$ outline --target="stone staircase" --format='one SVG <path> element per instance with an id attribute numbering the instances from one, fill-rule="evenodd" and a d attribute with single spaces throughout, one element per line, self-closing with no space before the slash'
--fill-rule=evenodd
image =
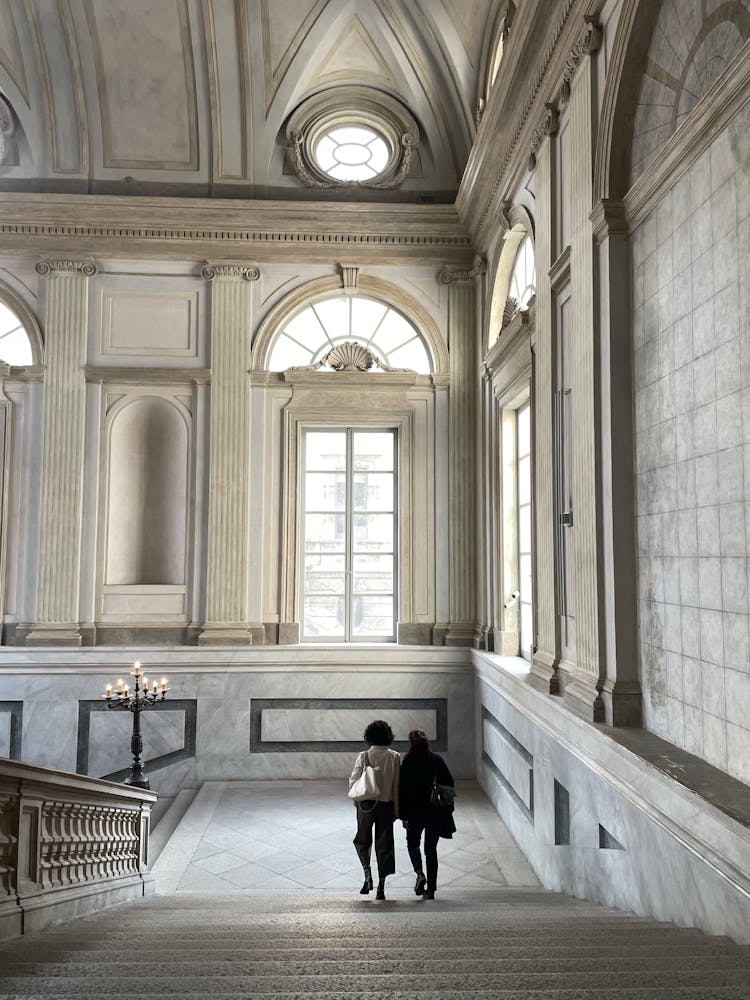
<path id="1" fill-rule="evenodd" d="M 439 891 L 435 902 L 422 901 L 404 888 L 392 889 L 385 903 L 359 896 L 355 885 L 350 892 L 331 890 L 213 896 L 187 893 L 149 898 L 0 945 L 0 1000 L 171 997 L 270 1000 L 452 1000 L 601 1000 L 750 1000 L 750 948 L 695 931 L 649 921 L 536 888 Z"/>

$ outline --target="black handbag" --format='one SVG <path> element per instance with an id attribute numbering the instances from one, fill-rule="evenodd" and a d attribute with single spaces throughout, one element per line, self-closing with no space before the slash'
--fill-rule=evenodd
<path id="1" fill-rule="evenodd" d="M 456 792 L 453 786 L 441 784 L 437 782 L 436 770 L 430 794 L 430 805 L 442 808 L 453 808 Z"/>

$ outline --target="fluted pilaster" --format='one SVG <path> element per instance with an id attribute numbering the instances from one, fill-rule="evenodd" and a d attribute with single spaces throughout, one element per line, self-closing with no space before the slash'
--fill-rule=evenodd
<path id="1" fill-rule="evenodd" d="M 211 340 L 212 360 L 207 560 L 206 622 L 199 639 L 200 644 L 223 643 L 250 643 L 253 639 L 247 623 L 249 460 L 249 395 L 247 381 L 251 336 L 251 282 L 259 278 L 259 269 L 253 266 L 208 264 L 203 270 L 202 275 L 212 281 L 211 304 Z"/>
<path id="2" fill-rule="evenodd" d="M 69 260 L 43 260 L 37 266 L 37 272 L 47 278 L 45 332 L 45 380 L 43 426 L 43 454 L 41 482 L 39 561 L 38 567 L 36 624 L 25 640 L 30 645 L 80 645 L 79 608 L 85 415 L 85 387 L 84 367 L 86 359 L 89 277 L 97 271 L 92 261 Z"/>

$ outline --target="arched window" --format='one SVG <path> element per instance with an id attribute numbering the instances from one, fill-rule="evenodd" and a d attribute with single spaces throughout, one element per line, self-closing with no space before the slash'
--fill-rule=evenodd
<path id="1" fill-rule="evenodd" d="M 23 324 L 13 310 L 0 299 L 0 361 L 13 366 L 27 366 L 33 364 L 33 357 L 30 339 Z"/>
<path id="2" fill-rule="evenodd" d="M 375 299 L 363 296 L 341 296 L 321 300 L 306 307 L 286 321 L 278 333 L 270 354 L 269 371 L 283 371 L 292 367 L 323 366 L 329 353 L 340 344 L 358 344 L 373 356 L 376 361 L 371 370 L 407 369 L 420 374 L 430 374 L 432 370 L 430 355 L 422 337 L 414 325 L 395 309 Z"/>
<path id="3" fill-rule="evenodd" d="M 531 299 L 535 294 L 535 269 L 534 250 L 530 237 L 526 235 L 519 248 L 514 262 L 509 291 L 509 298 L 514 300 L 515 310 L 526 309 Z"/>

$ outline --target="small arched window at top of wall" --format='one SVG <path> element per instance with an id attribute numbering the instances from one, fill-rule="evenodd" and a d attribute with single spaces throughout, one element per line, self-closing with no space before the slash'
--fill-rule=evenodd
<path id="1" fill-rule="evenodd" d="M 41 361 L 41 347 L 39 334 L 34 319 L 26 308 L 9 290 L 0 287 L 0 362 L 15 367 L 23 367 L 30 366 Z"/>
<path id="2" fill-rule="evenodd" d="M 336 295 L 313 302 L 283 321 L 270 350 L 268 368 L 272 371 L 286 371 L 293 368 L 372 371 L 408 370 L 420 374 L 430 374 L 433 370 L 432 359 L 422 336 L 415 326 L 400 311 L 377 299 L 361 295 Z"/>
<path id="3" fill-rule="evenodd" d="M 498 7 L 493 28 L 486 35 L 480 70 L 478 76 L 479 84 L 477 96 L 476 119 L 478 125 L 484 112 L 490 94 L 498 76 L 511 26 L 516 11 L 516 7 L 512 0 L 505 0 Z"/>
<path id="4" fill-rule="evenodd" d="M 502 331 L 518 313 L 528 308 L 535 295 L 535 263 L 534 244 L 524 224 L 517 224 L 506 235 L 497 268 L 490 309 L 490 320 L 488 340 L 488 347 L 492 346 L 499 337 Z"/>

